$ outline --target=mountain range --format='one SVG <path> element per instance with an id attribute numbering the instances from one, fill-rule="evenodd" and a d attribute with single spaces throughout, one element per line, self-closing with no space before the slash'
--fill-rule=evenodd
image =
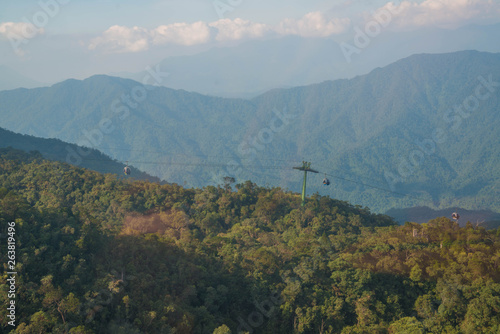
<path id="1" fill-rule="evenodd" d="M 252 98 L 274 88 L 286 88 L 312 84 L 328 80 L 351 78 L 368 73 L 378 67 L 386 66 L 398 60 L 415 54 L 426 53 L 446 53 L 469 49 L 493 52 L 500 52 L 500 24 L 483 26 L 470 25 L 455 29 L 444 29 L 434 28 L 420 29 L 410 32 L 383 31 L 371 40 L 368 46 L 346 57 L 341 46 L 346 43 L 354 47 L 356 34 L 353 30 L 332 38 L 308 38 L 292 36 L 266 40 L 253 40 L 234 46 L 213 48 L 200 53 L 166 58 L 151 68 L 158 68 L 169 75 L 158 84 L 175 89 L 181 89 L 216 96 Z M 149 70 L 136 73 L 118 73 L 114 75 L 142 82 L 149 74 Z"/>
<path id="2" fill-rule="evenodd" d="M 295 191 L 301 189 L 302 175 L 292 169 L 306 160 L 321 174 L 309 176 L 308 193 L 316 192 L 370 207 L 380 213 L 396 207 L 427 206 L 436 209 L 458 206 L 468 209 L 487 209 L 499 212 L 499 165 L 500 147 L 496 129 L 500 126 L 498 116 L 500 89 L 497 83 L 500 78 L 500 54 L 471 51 L 443 54 L 422 54 L 409 57 L 361 76 L 300 87 L 272 90 L 251 99 L 213 97 L 164 87 L 144 86 L 136 81 L 106 76 L 96 76 L 83 80 L 68 80 L 46 88 L 22 89 L 0 92 L 0 126 L 20 133 L 58 139 L 95 148 L 123 162 L 129 161 L 141 169 L 168 182 L 200 187 L 210 184 L 221 184 L 223 176 L 233 176 L 238 183 L 248 179 L 263 185 L 279 186 Z M 326 176 L 333 181 L 330 187 L 323 187 L 320 180 Z"/>
<path id="3" fill-rule="evenodd" d="M 428 53 L 445 53 L 463 50 L 477 50 L 485 52 L 500 52 L 500 24 L 469 25 L 454 29 L 430 28 L 421 28 L 411 31 L 393 31 L 391 23 L 371 38 L 368 44 L 347 57 L 341 49 L 347 45 L 354 47 L 358 29 L 365 27 L 355 25 L 341 34 L 323 38 L 290 36 L 250 40 L 212 45 L 179 47 L 174 49 L 152 49 L 147 52 L 147 62 L 143 53 L 117 54 L 111 56 L 96 58 L 86 53 L 68 53 L 61 49 L 61 56 L 70 61 L 64 62 L 45 61 L 43 70 L 24 63 L 22 67 L 6 61 L 5 65 L 10 65 L 14 67 L 0 66 L 0 90 L 41 87 L 58 82 L 63 78 L 86 78 L 95 73 L 132 79 L 141 82 L 145 81 L 175 89 L 181 89 L 213 96 L 253 98 L 273 88 L 286 88 L 313 84 L 327 80 L 344 79 L 366 74 L 378 67 L 384 67 L 398 60 L 415 54 Z M 151 69 L 169 73 L 158 80 L 151 80 Z M 52 65 L 58 70 L 50 70 Z"/>

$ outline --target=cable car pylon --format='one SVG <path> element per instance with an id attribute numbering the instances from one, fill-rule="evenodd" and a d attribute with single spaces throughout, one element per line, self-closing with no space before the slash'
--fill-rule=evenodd
<path id="1" fill-rule="evenodd" d="M 311 163 L 303 161 L 303 165 L 300 167 L 293 167 L 293 169 L 304 171 L 304 177 L 302 191 L 302 201 L 301 206 L 304 206 L 305 204 L 306 185 L 307 177 L 307 172 L 318 173 L 320 173 L 319 172 L 310 168 Z"/>

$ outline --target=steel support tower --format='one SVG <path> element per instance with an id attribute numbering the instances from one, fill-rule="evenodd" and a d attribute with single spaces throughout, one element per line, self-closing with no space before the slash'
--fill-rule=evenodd
<path id="1" fill-rule="evenodd" d="M 304 171 L 304 177 L 302 191 L 302 201 L 301 206 L 304 206 L 305 204 L 306 188 L 307 172 L 318 173 L 320 173 L 319 172 L 310 168 L 311 163 L 303 161 L 303 166 L 299 167 L 293 167 L 293 169 Z"/>

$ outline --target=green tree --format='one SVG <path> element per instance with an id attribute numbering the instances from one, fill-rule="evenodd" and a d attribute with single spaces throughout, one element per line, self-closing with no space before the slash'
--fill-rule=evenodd
<path id="1" fill-rule="evenodd" d="M 418 321 L 415 317 L 404 317 L 394 322 L 389 326 L 388 330 L 390 334 L 424 334 L 425 330 L 423 324 Z"/>
<path id="2" fill-rule="evenodd" d="M 216 328 L 213 332 L 213 334 L 230 334 L 232 333 L 228 326 L 224 324 Z"/>

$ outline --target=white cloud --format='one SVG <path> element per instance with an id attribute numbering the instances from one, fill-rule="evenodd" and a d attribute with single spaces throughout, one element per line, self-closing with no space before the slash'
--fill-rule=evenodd
<path id="1" fill-rule="evenodd" d="M 0 24 L 0 36 L 9 39 L 24 39 L 28 40 L 44 33 L 44 28 L 38 28 L 31 23 L 21 22 L 5 22 Z"/>
<path id="2" fill-rule="evenodd" d="M 205 23 L 200 21 L 192 24 L 182 23 L 177 23 L 169 25 L 163 25 L 153 29 L 150 33 L 152 39 L 152 43 L 157 45 L 162 44 L 170 43 L 184 45 L 188 46 L 193 45 L 206 43 L 210 41 L 211 35 L 209 26 Z"/>
<path id="3" fill-rule="evenodd" d="M 201 22 L 197 22 L 192 24 L 182 23 L 177 23 L 169 25 L 161 25 L 154 29 L 150 30 L 140 27 L 136 27 L 130 28 L 116 25 L 111 27 L 100 36 L 91 40 L 88 47 L 90 50 L 101 49 L 108 53 L 122 53 L 146 51 L 152 45 L 158 45 L 170 43 L 189 46 L 208 42 L 210 39 L 210 29 L 206 23 Z"/>
<path id="4" fill-rule="evenodd" d="M 296 35 L 306 37 L 324 37 L 343 32 L 350 24 L 350 20 L 346 18 L 342 19 L 327 19 L 324 14 L 317 12 L 306 14 L 302 19 L 286 19 L 276 26 L 253 22 L 239 18 L 233 19 L 222 19 L 211 23 L 197 22 L 191 24 L 185 23 L 178 23 L 167 25 L 162 25 L 150 30 L 138 27 L 131 28 L 120 26 L 112 26 L 100 36 L 91 40 L 88 48 L 92 50 L 101 49 L 109 53 L 115 53 L 136 52 L 148 50 L 151 45 L 175 44 L 188 46 L 213 42 L 222 42 L 249 39 L 261 38 L 271 35 Z"/>
<path id="5" fill-rule="evenodd" d="M 45 32 L 43 28 L 38 28 L 34 25 L 30 23 L 26 22 L 5 22 L 0 24 L 0 40 L 4 39 L 9 40 L 12 47 L 16 55 L 23 57 L 26 54 L 22 48 L 23 45 L 27 44 L 29 40 L 36 37 L 36 36 L 41 35 Z"/>
<path id="6" fill-rule="evenodd" d="M 281 22 L 276 31 L 284 35 L 296 35 L 306 37 L 326 37 L 335 34 L 343 33 L 350 25 L 350 19 L 346 18 L 341 19 L 335 18 L 331 19 L 327 19 L 323 13 L 319 12 L 312 12 L 307 14 L 302 18 L 298 20 L 292 19 L 286 19 Z"/>
<path id="7" fill-rule="evenodd" d="M 104 47 L 105 52 L 115 53 L 146 51 L 149 47 L 149 33 L 147 29 L 135 26 L 131 28 L 116 25 L 111 27 L 102 34 L 102 36 L 92 39 L 89 45 L 89 49 L 93 50 L 99 47 Z"/>
<path id="8" fill-rule="evenodd" d="M 271 27 L 265 24 L 255 23 L 239 18 L 237 18 L 233 20 L 227 19 L 222 19 L 210 24 L 210 28 L 211 27 L 215 28 L 217 32 L 216 36 L 216 40 L 218 41 L 239 40 L 249 38 L 258 38 L 262 37 L 271 31 L 273 29 Z"/>
<path id="9" fill-rule="evenodd" d="M 233 19 L 223 19 L 213 22 L 178 23 L 167 25 L 162 25 L 150 30 L 138 27 L 131 28 L 119 26 L 112 26 L 100 36 L 92 39 L 89 45 L 89 49 L 101 48 L 107 52 L 136 52 L 148 50 L 151 45 L 175 44 L 188 46 L 214 42 L 222 42 L 261 38 L 272 35 L 295 35 L 305 37 L 324 37 L 344 33 L 350 26 L 352 21 L 348 18 L 330 18 L 321 12 L 311 12 L 299 19 L 285 19 L 276 25 L 272 25 L 253 22 L 239 18 Z M 385 23 L 390 24 L 392 29 L 413 29 L 424 27 L 456 28 L 470 23 L 486 24 L 500 22 L 500 2 L 496 0 L 426 0 L 419 2 L 404 0 L 394 0 L 375 11 Z M 373 14 L 365 14 L 366 21 L 373 21 Z M 5 34 L 6 27 L 4 23 L 0 27 L 0 34 Z"/>
<path id="10" fill-rule="evenodd" d="M 476 23 L 483 24 L 500 22 L 500 2 L 491 0 L 426 0 L 420 3 L 405 1 L 395 4 L 391 2 L 387 4 L 382 8 L 390 11 L 393 15 L 394 26 L 400 28 L 415 28 L 427 26 L 434 26 L 444 28 L 456 28 L 467 24 Z"/>

